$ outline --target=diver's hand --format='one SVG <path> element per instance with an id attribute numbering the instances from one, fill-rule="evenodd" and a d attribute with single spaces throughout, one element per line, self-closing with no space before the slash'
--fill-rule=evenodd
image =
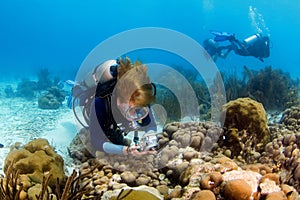
<path id="1" fill-rule="evenodd" d="M 153 150 L 147 151 L 140 151 L 140 148 L 142 148 L 138 145 L 135 145 L 131 146 L 125 146 L 124 149 L 124 155 L 140 156 L 145 155 L 152 154 L 156 151 Z"/>

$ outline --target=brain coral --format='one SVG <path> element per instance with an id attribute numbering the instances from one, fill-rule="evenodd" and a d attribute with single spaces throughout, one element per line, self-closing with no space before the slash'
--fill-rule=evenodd
<path id="1" fill-rule="evenodd" d="M 31 182 L 36 183 L 41 183 L 43 179 L 43 175 L 52 174 L 52 176 L 50 179 L 49 186 L 51 187 L 56 185 L 58 178 L 60 183 L 64 183 L 66 179 L 66 175 L 64 173 L 64 162 L 61 156 L 55 153 L 53 147 L 51 147 L 46 139 L 36 139 L 25 145 L 23 149 L 12 150 L 7 156 L 5 160 L 4 168 L 4 172 L 6 172 L 10 164 L 14 161 L 13 170 L 19 170 L 19 175 L 25 175 L 30 178 Z"/>
<path id="2" fill-rule="evenodd" d="M 223 106 L 223 116 L 225 115 L 224 127 L 228 130 L 236 129 L 240 131 L 246 132 L 247 138 L 252 140 L 251 142 L 253 147 L 257 150 L 261 149 L 270 139 L 270 132 L 267 123 L 267 115 L 262 104 L 256 101 L 249 98 L 239 98 L 229 102 Z"/>

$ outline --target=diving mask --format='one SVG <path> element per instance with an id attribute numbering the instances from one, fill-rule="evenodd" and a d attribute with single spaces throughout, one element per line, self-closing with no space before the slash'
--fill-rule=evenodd
<path id="1" fill-rule="evenodd" d="M 130 121 L 138 121 L 144 119 L 149 113 L 149 109 L 148 107 L 138 106 L 130 106 L 127 104 L 121 104 L 119 107 L 120 110 L 123 114 L 126 119 Z"/>

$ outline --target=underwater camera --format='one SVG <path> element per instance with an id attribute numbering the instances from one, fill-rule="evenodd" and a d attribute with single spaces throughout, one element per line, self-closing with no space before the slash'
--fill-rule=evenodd
<path id="1" fill-rule="evenodd" d="M 158 139 L 156 133 L 147 133 L 143 135 L 139 142 L 139 146 L 142 147 L 138 150 L 141 151 L 145 151 L 156 150 L 158 146 L 158 142 L 157 144 Z"/>

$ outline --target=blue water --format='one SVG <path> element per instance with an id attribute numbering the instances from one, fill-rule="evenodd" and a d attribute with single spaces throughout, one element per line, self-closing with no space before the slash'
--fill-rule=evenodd
<path id="1" fill-rule="evenodd" d="M 101 0 L 33 0 L 29 1 L 21 0 L 1 0 L 0 5 L 0 46 L 0 80 L 9 77 L 20 78 L 34 74 L 41 68 L 48 68 L 50 73 L 59 75 L 63 78 L 73 78 L 84 59 L 99 43 L 112 36 L 126 30 L 144 27 L 159 27 L 168 28 L 185 34 L 200 43 L 206 38 L 211 37 L 209 30 L 219 30 L 235 33 L 237 38 L 242 39 L 260 30 L 265 34 L 269 35 L 272 42 L 271 55 L 264 63 L 252 57 L 241 57 L 231 53 L 225 60 L 219 59 L 216 64 L 221 71 L 241 71 L 245 64 L 251 69 L 258 70 L 270 65 L 274 68 L 280 68 L 290 73 L 294 79 L 300 77 L 300 53 L 299 49 L 300 43 L 300 22 L 299 18 L 300 8 L 297 0 L 284 1 L 280 0 L 269 1 L 265 0 L 188 0 L 111 0 L 107 1 Z M 156 54 L 137 55 L 145 62 Z M 168 60 L 168 56 L 161 55 L 157 62 Z M 110 48 L 118 48 L 117 45 Z"/>

